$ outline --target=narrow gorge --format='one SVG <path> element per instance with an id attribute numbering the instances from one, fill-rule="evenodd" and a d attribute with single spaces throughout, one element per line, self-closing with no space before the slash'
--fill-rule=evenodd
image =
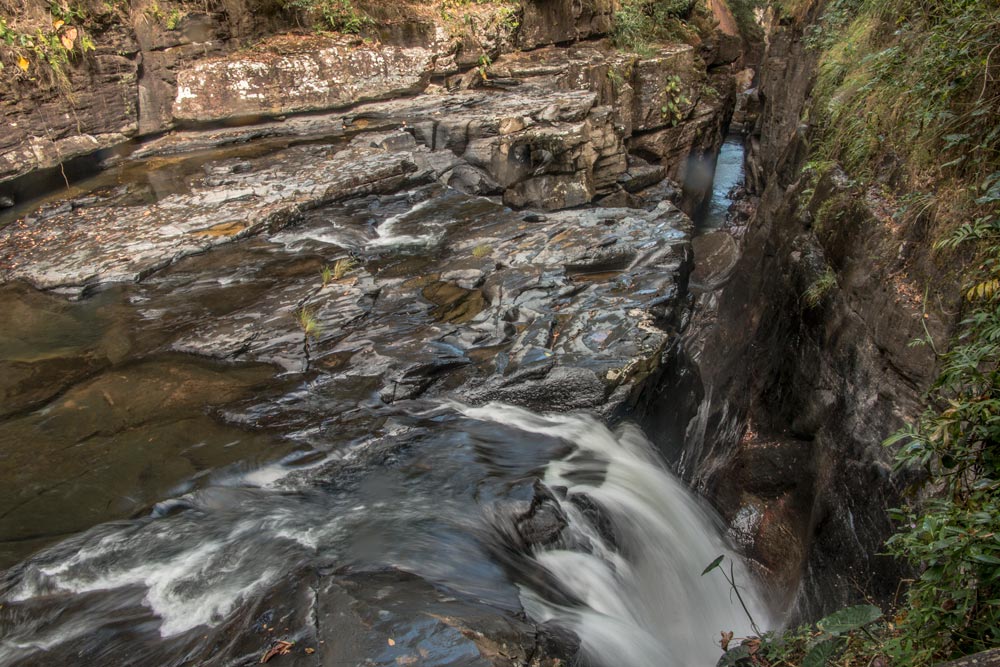
<path id="1" fill-rule="evenodd" d="M 896 528 L 889 511 L 922 476 L 882 442 L 921 414 L 963 310 L 963 280 L 933 252 L 934 226 L 838 166 L 819 118 L 828 53 L 818 31 L 843 28 L 838 2 L 771 3 L 708 1 L 525 0 L 521 2 L 111 2 L 45 6 L 0 4 L 0 305 L 0 499 L 0 665 L 443 665 L 637 667 L 779 664 L 752 646 L 847 607 L 895 612 L 914 567 L 886 554 L 884 544 Z"/>

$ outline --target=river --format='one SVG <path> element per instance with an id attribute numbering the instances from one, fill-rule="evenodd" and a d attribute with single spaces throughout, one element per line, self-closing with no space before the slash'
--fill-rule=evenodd
<path id="1" fill-rule="evenodd" d="M 726 553 L 757 621 L 767 623 L 752 577 L 728 545 L 720 519 L 668 471 L 657 448 L 676 434 L 656 433 L 652 443 L 630 419 L 642 384 L 655 382 L 670 347 L 690 229 L 683 215 L 666 203 L 646 213 L 613 208 L 525 216 L 495 201 L 431 183 L 410 182 L 387 194 L 364 195 L 314 208 L 292 224 L 184 257 L 136 282 L 114 281 L 76 292 L 40 291 L 14 280 L 0 285 L 0 301 L 9 317 L 0 327 L 5 403 L 0 429 L 3 484 L 0 662 L 4 664 L 245 664 L 288 641 L 291 653 L 274 657 L 275 664 L 452 665 L 542 663 L 544 656 L 578 656 L 586 665 L 655 667 L 715 664 L 720 630 L 746 634 L 751 624 L 718 571 L 701 577 L 705 565 Z M 148 165 L 143 177 L 111 190 L 102 182 L 66 210 L 46 204 L 76 225 L 176 202 L 179 217 L 209 180 L 265 172 L 274 161 L 308 160 L 324 147 L 306 146 L 251 157 L 222 155 L 178 172 L 175 164 Z M 716 228 L 737 171 L 734 144 L 726 142 L 705 227 Z M 156 197 L 148 189 L 171 173 L 185 174 Z"/>

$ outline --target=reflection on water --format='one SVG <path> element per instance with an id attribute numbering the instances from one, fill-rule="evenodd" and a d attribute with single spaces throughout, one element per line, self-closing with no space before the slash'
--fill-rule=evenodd
<path id="1" fill-rule="evenodd" d="M 729 195 L 732 190 L 743 178 L 743 169 L 744 149 L 742 137 L 731 136 L 726 139 L 721 147 L 717 160 L 713 183 L 711 199 L 705 209 L 695 216 L 695 222 L 698 229 L 705 230 L 716 229 L 724 225 L 729 207 L 733 202 Z"/>

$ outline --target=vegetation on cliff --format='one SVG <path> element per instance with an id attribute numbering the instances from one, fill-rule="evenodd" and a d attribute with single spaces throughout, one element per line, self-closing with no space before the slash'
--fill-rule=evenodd
<path id="1" fill-rule="evenodd" d="M 53 3 L 47 7 L 31 3 L 26 0 L 1 0 L 0 5 L 0 75 L 21 78 L 42 77 L 47 84 L 66 84 L 65 67 L 95 48 L 93 40 L 83 26 L 90 13 L 81 7 Z"/>
<path id="2" fill-rule="evenodd" d="M 942 373 L 927 398 L 927 410 L 911 425 L 885 442 L 896 454 L 898 467 L 920 473 L 905 508 L 890 510 L 899 528 L 886 544 L 886 551 L 915 569 L 916 579 L 903 582 L 898 609 L 886 609 L 885 619 L 845 636 L 837 648 L 821 655 L 814 649 L 829 637 L 811 625 L 759 640 L 742 660 L 758 665 L 929 665 L 1000 645 L 1000 389 L 1000 82 L 1000 2 L 985 0 L 774 0 L 771 9 L 775 22 L 798 25 L 820 65 L 807 118 L 812 128 L 810 151 L 815 172 L 841 171 L 860 195 L 883 207 L 897 227 L 922 230 L 919 238 L 934 267 L 918 278 L 932 291 L 934 278 L 965 284 L 957 334 L 947 351 L 943 341 L 922 340 L 937 352 Z"/>
<path id="3" fill-rule="evenodd" d="M 1000 644 L 1000 431 L 1000 281 L 1000 57 L 1000 4 L 991 1 L 833 0 L 807 38 L 821 56 L 812 112 L 819 135 L 814 154 L 900 204 L 893 215 L 902 222 L 926 224 L 941 263 L 950 262 L 967 285 L 965 311 L 956 342 L 941 358 L 943 372 L 928 398 L 928 410 L 910 427 L 886 441 L 898 449 L 898 466 L 922 469 L 924 480 L 908 507 L 894 512 L 900 529 L 887 543 L 888 552 L 918 568 L 919 577 L 910 584 L 906 600 L 880 639 L 865 646 L 903 664 L 922 665 L 979 651 Z"/>

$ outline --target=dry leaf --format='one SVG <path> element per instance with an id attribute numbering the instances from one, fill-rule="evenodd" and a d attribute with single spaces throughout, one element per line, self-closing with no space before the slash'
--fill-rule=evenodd
<path id="1" fill-rule="evenodd" d="M 273 645 L 262 657 L 260 661 L 261 664 L 266 663 L 272 658 L 276 656 L 285 655 L 289 654 L 293 645 L 292 642 L 284 641 L 282 640 Z"/>
<path id="2" fill-rule="evenodd" d="M 734 631 L 720 631 L 721 636 L 720 645 L 723 651 L 728 651 L 729 645 L 734 635 Z"/>
<path id="3" fill-rule="evenodd" d="M 390 638 L 386 640 L 389 646 L 395 646 L 395 642 L 394 639 Z"/>
<path id="4" fill-rule="evenodd" d="M 61 43 L 66 50 L 72 50 L 76 39 L 78 35 L 78 30 L 74 27 L 71 26 L 62 33 L 59 38 Z"/>
<path id="5" fill-rule="evenodd" d="M 18 60 L 17 64 L 19 68 L 26 72 L 29 66 L 29 61 L 21 55 Z"/>
<path id="6" fill-rule="evenodd" d="M 65 24 L 65 21 L 61 19 L 54 19 L 52 24 L 53 28 L 53 30 L 57 30 Z"/>
<path id="7" fill-rule="evenodd" d="M 304 652 L 308 655 L 310 655 L 314 653 L 315 651 L 315 649 L 310 647 L 308 647 L 304 649 Z"/>

